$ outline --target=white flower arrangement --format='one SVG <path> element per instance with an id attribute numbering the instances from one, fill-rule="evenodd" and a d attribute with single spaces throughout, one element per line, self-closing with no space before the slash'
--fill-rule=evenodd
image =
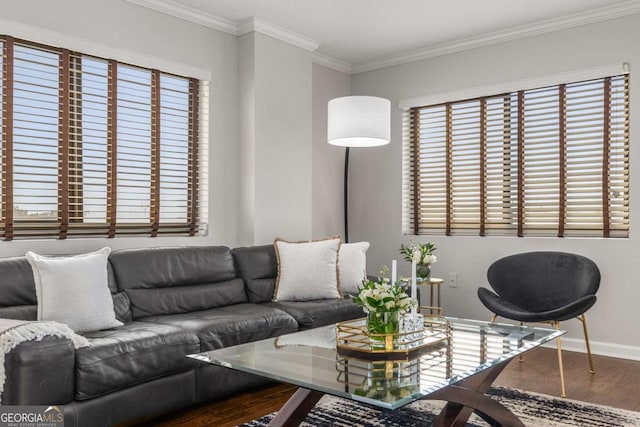
<path id="1" fill-rule="evenodd" d="M 358 288 L 358 295 L 353 297 L 353 301 L 362 307 L 367 314 L 371 312 L 388 312 L 397 311 L 400 313 L 406 313 L 417 306 L 417 300 L 408 296 L 404 287 L 400 286 L 399 282 L 391 283 L 390 279 L 385 277 L 379 277 L 376 281 L 364 279 L 362 286 Z M 383 276 L 387 271 L 386 269 L 382 273 Z"/>
<path id="2" fill-rule="evenodd" d="M 404 255 L 406 261 L 410 262 L 415 261 L 419 265 L 424 265 L 428 266 L 436 262 L 437 262 L 437 257 L 432 253 L 437 249 L 434 242 L 417 244 L 413 243 L 409 245 L 400 244 L 400 253 Z"/>

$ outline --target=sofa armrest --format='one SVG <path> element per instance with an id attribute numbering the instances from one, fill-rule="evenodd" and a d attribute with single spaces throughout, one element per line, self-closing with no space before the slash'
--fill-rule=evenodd
<path id="1" fill-rule="evenodd" d="M 71 341 L 64 338 L 50 336 L 38 341 L 30 341 L 22 343 L 17 346 L 5 356 L 5 373 L 6 377 L 2 397 L 2 405 L 60 405 L 73 401 L 74 389 L 74 376 L 75 350 Z"/>

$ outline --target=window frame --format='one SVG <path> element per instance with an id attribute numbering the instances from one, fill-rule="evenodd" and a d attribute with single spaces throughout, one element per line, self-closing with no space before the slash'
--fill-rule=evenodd
<path id="1" fill-rule="evenodd" d="M 583 237 L 628 237 L 629 221 L 629 80 L 626 65 L 616 64 L 575 72 L 573 77 L 568 77 L 569 73 L 547 76 L 520 82 L 508 82 L 504 84 L 410 99 L 399 102 L 403 112 L 403 234 L 413 235 L 441 233 L 448 235 L 456 234 L 471 235 L 555 236 L 562 237 L 578 236 Z M 622 209 L 615 207 L 615 214 L 624 216 L 610 228 L 611 221 L 605 221 L 601 228 L 594 230 L 566 227 L 564 222 L 559 220 L 555 227 L 528 227 L 525 219 L 524 170 L 527 145 L 526 138 L 524 95 L 534 91 L 557 87 L 559 94 L 559 113 L 558 133 L 563 136 L 558 144 L 559 161 L 567 161 L 566 92 L 568 86 L 599 79 L 603 80 L 605 94 L 611 94 L 611 78 L 624 79 L 624 109 L 623 130 L 618 129 L 616 151 L 612 154 L 622 158 L 624 186 L 626 202 Z M 478 180 L 480 204 L 477 225 L 466 230 L 452 224 L 452 179 L 451 164 L 455 158 L 452 154 L 452 137 L 451 108 L 467 102 L 478 102 L 479 130 L 477 138 L 477 149 L 480 160 Z M 503 158 L 509 160 L 507 167 L 512 169 L 516 163 L 515 178 L 517 182 L 515 194 L 511 175 L 504 184 L 506 201 L 502 207 L 503 211 L 513 215 L 515 210 L 516 220 L 511 222 L 502 230 L 494 224 L 489 227 L 486 221 L 487 191 L 486 156 L 487 120 L 485 115 L 488 99 L 505 98 L 504 117 L 508 115 L 506 103 L 510 102 L 509 108 L 515 108 L 514 117 L 518 124 L 506 130 Z M 432 223 L 432 228 L 422 222 L 420 213 L 429 208 L 424 203 L 421 192 L 426 178 L 420 166 L 425 162 L 415 155 L 424 152 L 425 134 L 429 132 L 420 125 L 420 132 L 416 128 L 416 123 L 424 123 L 424 110 L 438 107 L 444 108 L 445 119 L 438 123 L 445 127 L 446 151 L 440 165 L 446 170 L 445 186 L 445 216 L 441 221 Z M 602 107 L 604 118 L 604 139 L 603 161 L 606 165 L 610 164 L 608 144 L 611 140 L 611 102 L 605 96 Z M 567 216 L 566 191 L 566 164 L 559 166 L 559 218 Z M 609 165 L 602 169 L 603 193 L 610 200 L 608 184 Z M 605 201 L 603 196 L 603 219 L 609 216 L 609 201 Z M 431 142 L 435 144 L 440 133 L 432 130 Z M 517 100 L 515 104 L 511 101 L 514 96 Z"/>
<path id="2" fill-rule="evenodd" d="M 85 53 L 16 38 L 9 35 L 0 35 L 2 59 L 2 126 L 4 137 L 0 139 L 2 147 L 2 176 L 0 234 L 5 240 L 28 238 L 108 237 L 140 235 L 155 237 L 161 235 L 187 236 L 206 235 L 208 230 L 208 182 L 208 153 L 206 141 L 208 134 L 208 82 L 194 77 L 189 77 Z M 14 217 L 13 156 L 13 128 L 15 121 L 13 116 L 14 76 L 14 46 L 22 46 L 53 53 L 59 57 L 58 122 L 58 195 L 57 218 L 53 220 L 32 219 L 20 220 Z M 117 96 L 117 71 L 119 66 L 131 67 L 151 73 L 150 99 L 151 117 L 150 157 L 149 222 L 118 222 L 116 197 L 117 189 Z M 108 135 L 105 141 L 107 156 L 106 222 L 100 223 L 78 221 L 78 197 L 82 198 L 82 177 L 78 180 L 69 170 L 78 170 L 77 159 L 82 150 L 82 140 L 72 136 L 74 127 L 82 126 L 77 104 L 78 91 L 81 87 L 82 68 L 79 64 L 83 58 L 91 58 L 106 62 L 109 70 L 107 97 Z M 164 222 L 160 220 L 160 178 L 162 171 L 160 164 L 160 141 L 161 123 L 160 78 L 166 75 L 184 80 L 188 88 L 188 98 L 184 105 L 188 108 L 188 122 L 185 135 L 187 156 L 186 222 Z"/>

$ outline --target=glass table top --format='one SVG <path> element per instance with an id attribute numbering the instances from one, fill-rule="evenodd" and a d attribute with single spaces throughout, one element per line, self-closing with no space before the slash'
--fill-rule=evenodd
<path id="1" fill-rule="evenodd" d="M 338 353 L 336 346 L 336 326 L 332 325 L 294 333 L 282 336 L 187 356 L 197 360 L 265 377 L 275 380 L 389 409 L 396 409 L 507 360 L 560 336 L 565 332 L 553 329 L 503 324 L 451 318 L 447 318 L 450 324 L 451 339 L 433 348 L 429 348 L 406 361 L 375 361 L 344 356 Z"/>

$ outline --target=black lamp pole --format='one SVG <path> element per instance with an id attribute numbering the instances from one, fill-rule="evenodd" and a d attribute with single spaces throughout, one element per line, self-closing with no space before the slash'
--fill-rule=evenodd
<path id="1" fill-rule="evenodd" d="M 345 243 L 349 243 L 348 224 L 348 183 L 349 163 L 349 159 L 350 147 L 347 146 L 345 152 L 344 180 L 344 239 Z"/>

